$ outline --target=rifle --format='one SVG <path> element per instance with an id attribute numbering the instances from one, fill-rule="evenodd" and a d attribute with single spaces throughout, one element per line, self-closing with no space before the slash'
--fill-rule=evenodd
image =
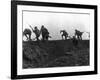
<path id="1" fill-rule="evenodd" d="M 29 26 L 32 30 L 34 33 L 34 30 L 30 24 Z"/>

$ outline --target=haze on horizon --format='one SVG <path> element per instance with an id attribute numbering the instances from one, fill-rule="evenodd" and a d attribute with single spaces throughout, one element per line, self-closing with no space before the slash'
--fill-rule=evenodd
<path id="1" fill-rule="evenodd" d="M 32 29 L 28 26 L 30 25 L 34 28 L 35 26 L 39 27 L 37 28 L 40 29 L 42 25 L 47 28 L 50 34 L 50 36 L 51 36 L 53 37 L 49 39 L 52 40 L 59 40 L 63 39 L 61 37 L 60 30 L 66 30 L 68 32 L 69 36 L 74 36 L 75 30 L 76 29 L 77 29 L 82 32 L 84 32 L 82 38 L 85 39 L 89 39 L 88 34 L 85 32 L 90 32 L 90 15 L 88 14 L 80 14 L 74 13 L 76 14 L 66 13 L 53 13 L 49 12 L 51 13 L 47 12 L 28 12 L 24 11 L 23 14 L 23 32 L 25 28 L 27 28 Z M 35 38 L 35 34 L 33 32 L 31 37 L 32 39 Z M 26 39 L 24 36 L 24 40 Z M 41 40 L 41 35 L 40 38 Z"/>

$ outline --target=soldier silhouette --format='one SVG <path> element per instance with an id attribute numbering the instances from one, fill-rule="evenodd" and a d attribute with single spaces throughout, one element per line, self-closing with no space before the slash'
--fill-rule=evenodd
<path id="1" fill-rule="evenodd" d="M 66 40 L 68 36 L 68 32 L 67 34 L 66 30 L 60 30 L 60 33 L 64 33 L 61 35 L 63 40 L 63 37 L 65 37 L 65 41 Z"/>
<path id="2" fill-rule="evenodd" d="M 34 32 L 36 36 L 36 39 L 39 40 L 40 32 L 38 28 L 36 27 L 38 26 L 34 27 Z"/>
<path id="3" fill-rule="evenodd" d="M 31 30 L 26 28 L 23 33 L 23 36 L 26 36 L 27 40 L 31 40 Z"/>
<path id="4" fill-rule="evenodd" d="M 80 32 L 79 30 L 75 29 L 75 37 L 76 37 L 81 40 L 82 40 L 82 34 L 85 32 Z"/>
<path id="5" fill-rule="evenodd" d="M 49 33 L 47 29 L 48 28 L 43 27 L 45 26 L 43 25 L 42 24 L 40 32 L 42 35 L 42 39 L 43 41 L 48 39 L 49 35 Z"/>
<path id="6" fill-rule="evenodd" d="M 35 34 L 37 41 L 39 40 L 40 32 L 38 28 L 37 27 L 36 25 L 33 30 L 32 26 L 31 28 L 31 24 L 30 27 Z"/>

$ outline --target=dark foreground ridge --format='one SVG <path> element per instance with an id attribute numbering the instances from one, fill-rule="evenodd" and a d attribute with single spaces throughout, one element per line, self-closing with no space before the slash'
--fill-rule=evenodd
<path id="1" fill-rule="evenodd" d="M 75 66 L 85 66 L 89 65 L 89 40 L 82 40 L 78 41 L 78 45 L 76 46 L 73 45 L 72 40 L 56 40 L 52 41 L 48 41 L 44 42 L 40 41 L 39 42 L 33 41 L 26 41 L 28 42 L 23 41 L 23 68 L 41 68 L 54 67 Z"/>

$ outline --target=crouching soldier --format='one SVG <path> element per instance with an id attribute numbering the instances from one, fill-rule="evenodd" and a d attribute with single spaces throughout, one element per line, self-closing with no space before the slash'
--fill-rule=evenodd
<path id="1" fill-rule="evenodd" d="M 26 36 L 27 40 L 31 40 L 31 35 L 32 33 L 30 29 L 25 29 L 23 33 L 23 36 Z"/>

